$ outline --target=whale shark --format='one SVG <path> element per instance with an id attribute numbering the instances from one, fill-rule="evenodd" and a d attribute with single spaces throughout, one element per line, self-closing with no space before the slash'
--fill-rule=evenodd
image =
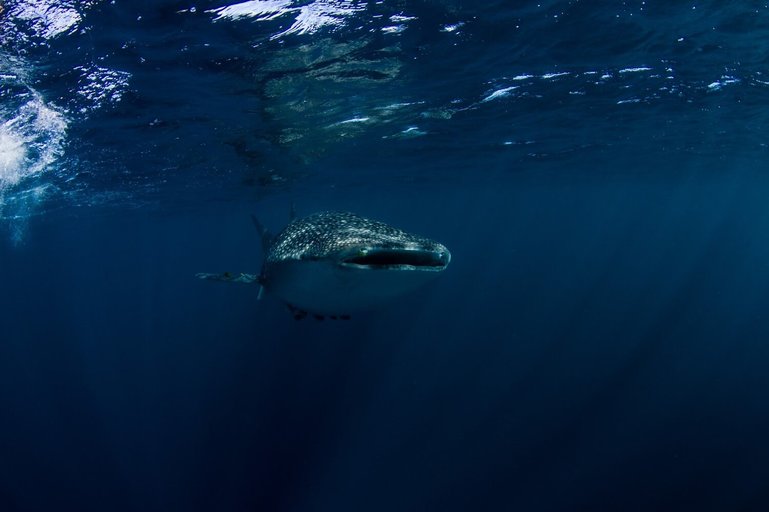
<path id="1" fill-rule="evenodd" d="M 260 274 L 200 273 L 196 276 L 202 279 L 260 285 L 260 298 L 263 290 L 285 302 L 297 320 L 311 314 L 320 319 L 327 317 L 348 319 L 351 313 L 374 309 L 416 289 L 440 275 L 448 267 L 452 256 L 445 246 L 431 239 L 410 233 L 381 222 L 347 212 L 320 212 L 298 219 L 292 214 L 290 223 L 278 235 L 273 235 L 252 215 L 252 220 L 260 234 L 265 257 Z"/>

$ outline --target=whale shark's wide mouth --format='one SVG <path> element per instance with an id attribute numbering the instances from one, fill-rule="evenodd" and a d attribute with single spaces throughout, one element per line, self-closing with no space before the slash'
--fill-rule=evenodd
<path id="1" fill-rule="evenodd" d="M 450 260 L 450 254 L 448 250 L 391 249 L 382 248 L 359 249 L 350 256 L 343 258 L 340 264 L 344 266 L 371 269 L 408 270 L 418 270 L 439 271 L 446 268 Z"/>

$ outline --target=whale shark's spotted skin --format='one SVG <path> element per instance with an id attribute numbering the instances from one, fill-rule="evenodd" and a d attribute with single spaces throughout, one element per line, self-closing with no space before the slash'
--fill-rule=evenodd
<path id="1" fill-rule="evenodd" d="M 447 248 L 437 242 L 352 213 L 338 212 L 320 212 L 301 219 L 293 220 L 277 237 L 272 237 L 254 217 L 254 222 L 262 237 L 265 258 L 260 274 L 198 274 L 199 278 L 230 282 L 261 284 L 267 291 L 284 301 L 298 320 L 311 313 L 317 318 L 348 318 L 351 312 L 374 308 L 417 288 L 435 277 L 448 266 L 451 256 Z"/>
<path id="2" fill-rule="evenodd" d="M 446 248 L 431 240 L 411 234 L 378 221 L 368 219 L 352 213 L 344 212 L 321 212 L 291 222 L 274 240 L 266 256 L 266 264 L 288 260 L 319 259 L 333 255 L 351 247 L 376 245 L 381 248 L 396 249 L 417 249 L 439 251 Z"/>
<path id="3" fill-rule="evenodd" d="M 420 286 L 438 275 L 450 262 L 450 253 L 444 246 L 434 241 L 352 213 L 340 212 L 321 212 L 291 222 L 278 236 L 266 243 L 266 255 L 259 281 L 270 292 L 284 300 L 295 312 L 334 316 L 376 307 Z"/>

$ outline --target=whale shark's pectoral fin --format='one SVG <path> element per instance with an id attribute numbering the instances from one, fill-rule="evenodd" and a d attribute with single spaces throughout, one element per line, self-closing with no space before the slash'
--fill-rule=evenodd
<path id="1" fill-rule="evenodd" d="M 195 274 L 199 279 L 221 281 L 225 282 L 244 283 L 244 284 L 259 283 L 259 276 L 255 274 L 251 274 L 241 273 L 238 275 L 227 272 L 222 273 L 201 273 Z"/>

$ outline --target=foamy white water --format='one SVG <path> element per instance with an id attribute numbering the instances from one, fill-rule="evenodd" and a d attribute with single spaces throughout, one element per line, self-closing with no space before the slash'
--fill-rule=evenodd
<path id="1" fill-rule="evenodd" d="M 214 21 L 250 19 L 261 21 L 273 20 L 285 15 L 291 14 L 295 15 L 295 20 L 290 27 L 274 35 L 273 39 L 292 34 L 312 34 L 323 28 L 337 27 L 343 24 L 346 17 L 364 10 L 365 6 L 349 0 L 317 0 L 301 6 L 295 6 L 294 2 L 286 0 L 252 0 L 205 11 L 215 15 Z"/>
<path id="2" fill-rule="evenodd" d="M 33 99 L 22 105 L 11 119 L 0 119 L 0 171 L 0 192 L 5 193 L 13 186 L 23 186 L 23 179 L 46 172 L 53 166 L 62 153 L 67 127 L 67 121 L 63 114 L 46 104 L 39 96 L 35 95 Z M 5 199 L 0 196 L 0 204 Z"/>
<path id="3" fill-rule="evenodd" d="M 17 183 L 21 176 L 21 171 L 25 157 L 26 149 L 21 139 L 7 129 L 5 125 L 0 125 L 0 190 Z"/>

